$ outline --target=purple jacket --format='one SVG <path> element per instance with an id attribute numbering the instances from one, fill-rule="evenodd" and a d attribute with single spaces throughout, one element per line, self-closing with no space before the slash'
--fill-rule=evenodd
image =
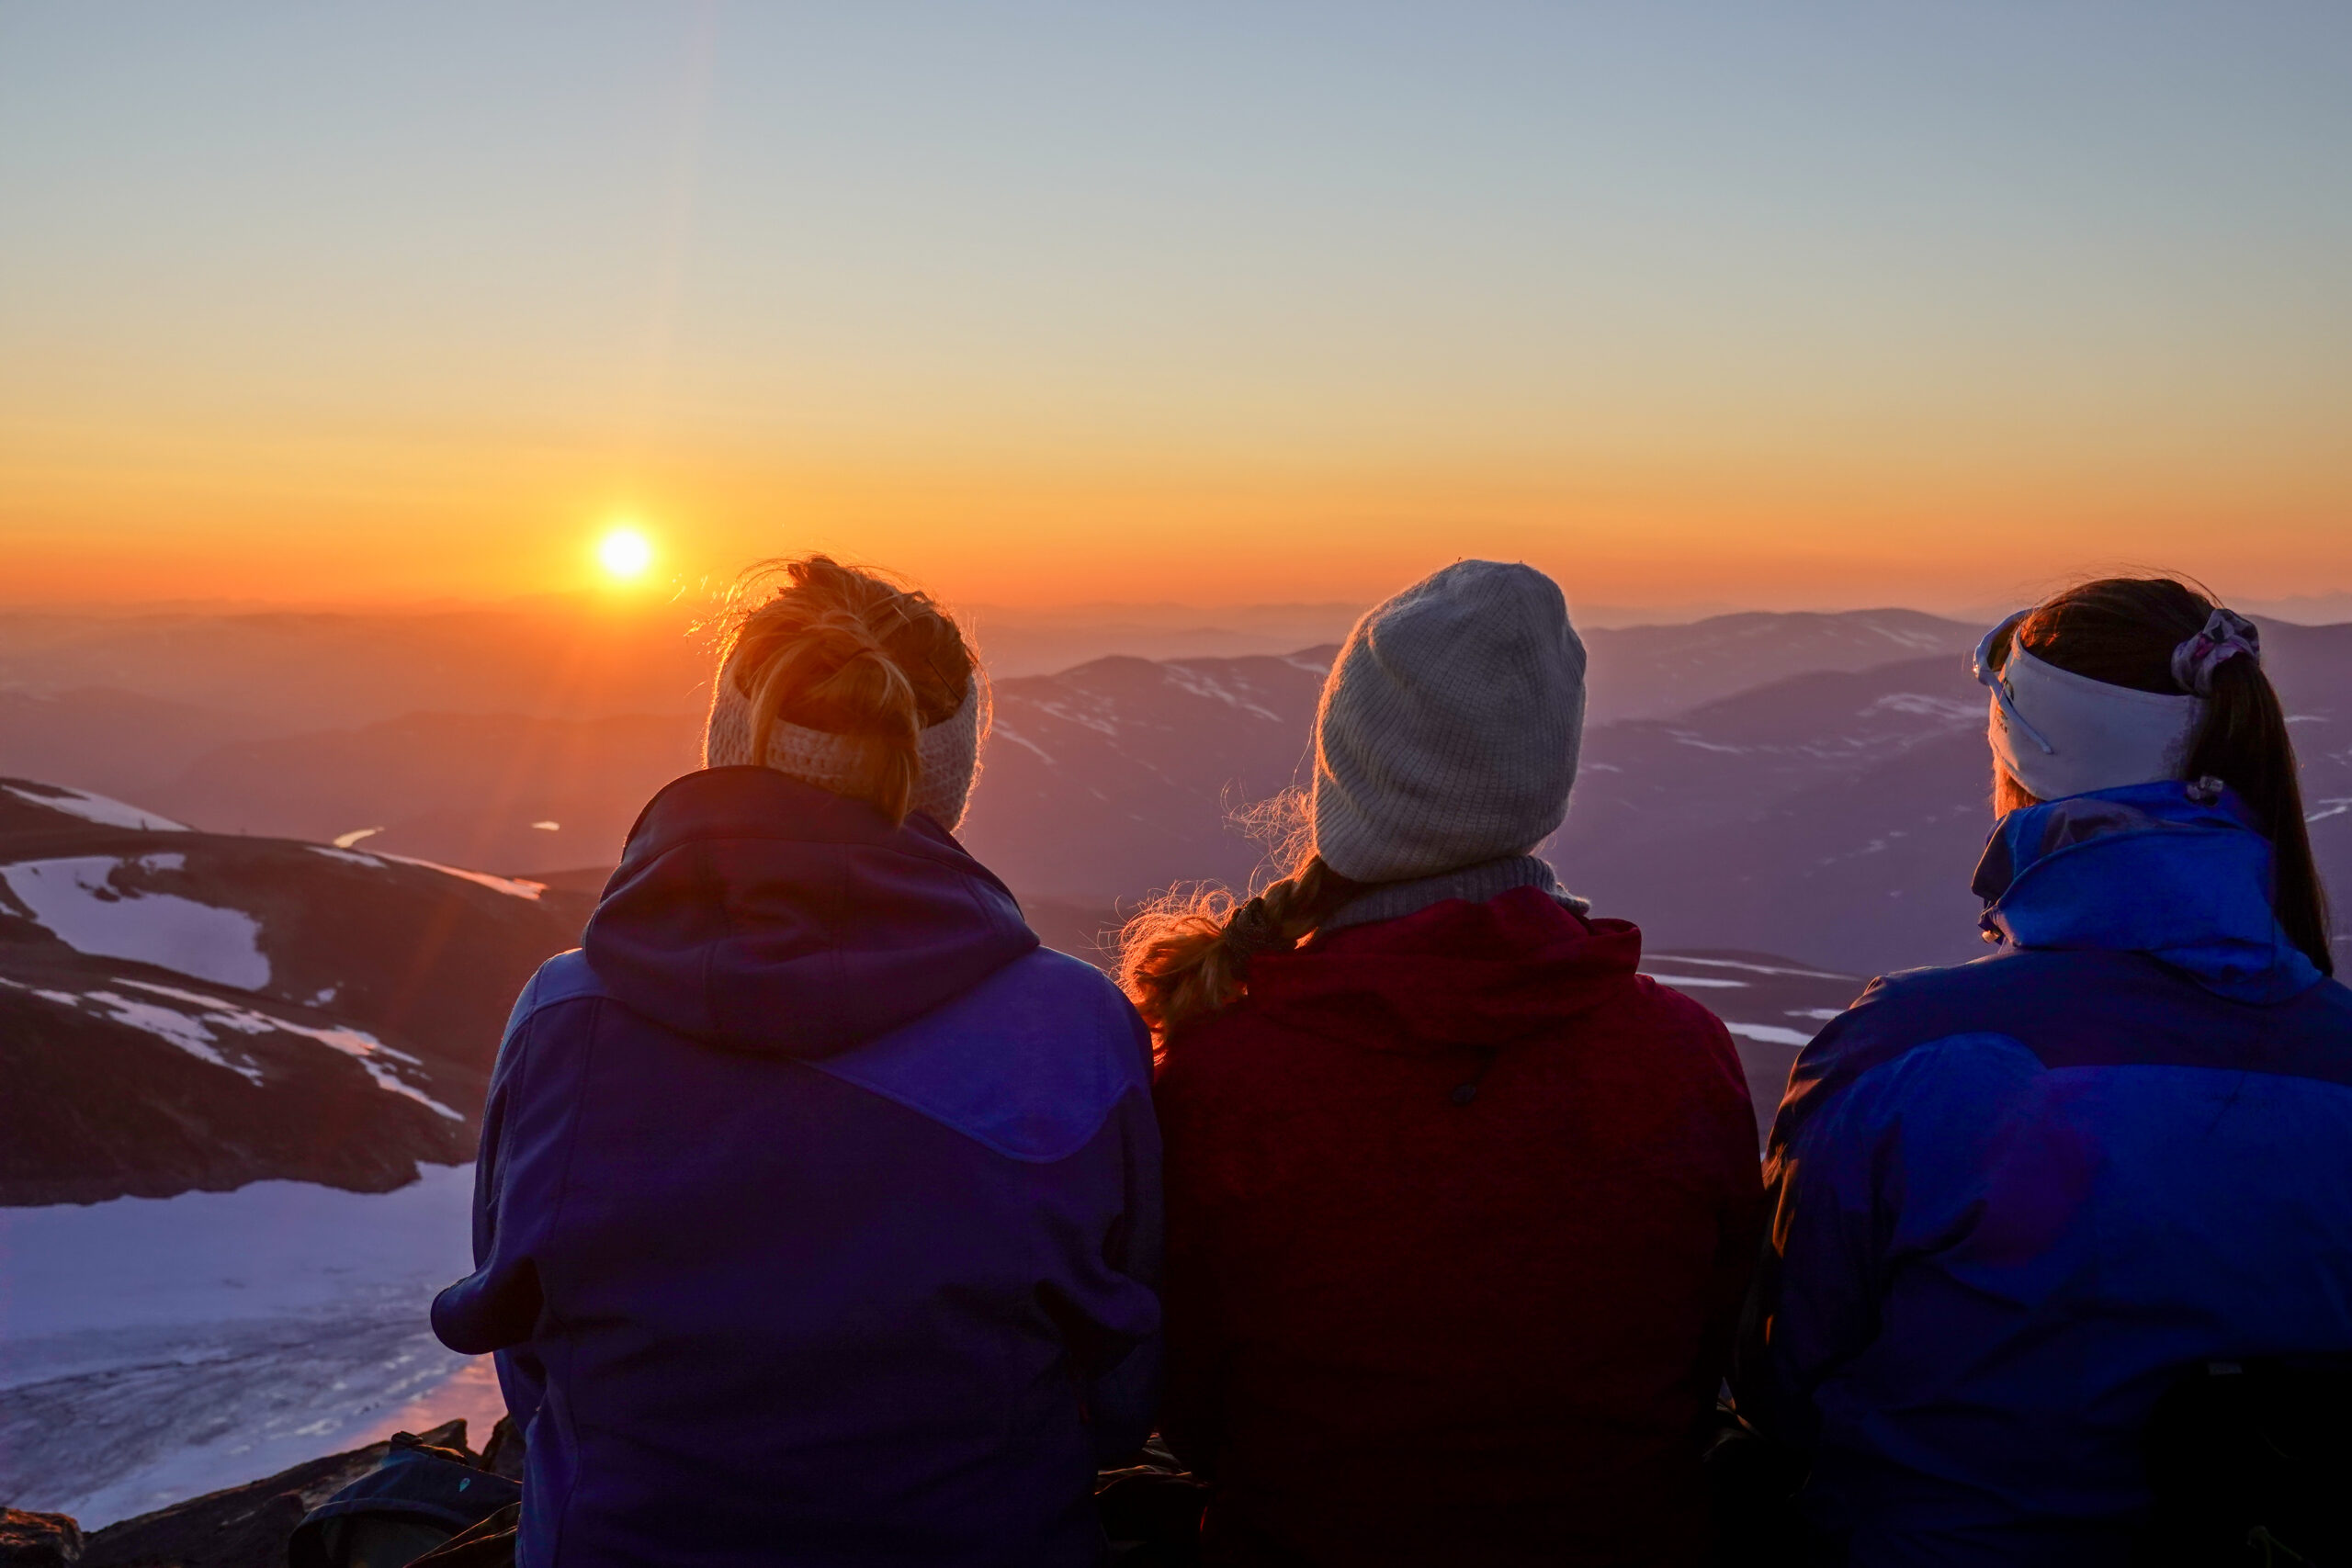
<path id="1" fill-rule="evenodd" d="M 1100 1552 L 1090 1492 L 1096 1467 L 1129 1454 L 1149 1432 L 1159 1374 L 1159 1166 L 1146 1030 L 1115 989 L 1090 965 L 1039 947 L 1005 887 L 926 817 L 895 827 L 871 807 L 760 768 L 689 773 L 647 806 L 578 952 L 549 960 L 520 997 L 497 1062 L 477 1167 L 474 1273 L 440 1294 L 432 1316 L 443 1343 L 466 1353 L 495 1352 L 508 1406 L 529 1438 L 521 1563 L 1080 1564 Z"/>

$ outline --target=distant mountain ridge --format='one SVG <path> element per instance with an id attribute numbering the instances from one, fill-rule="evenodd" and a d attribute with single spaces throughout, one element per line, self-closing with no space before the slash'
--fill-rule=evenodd
<path id="1" fill-rule="evenodd" d="M 1843 972 L 1962 959 L 1976 951 L 1967 874 L 1989 823 L 1980 693 L 1965 669 L 1976 628 L 1905 610 L 1825 615 L 1737 614 L 1683 625 L 1591 632 L 1590 706 L 1583 771 L 1566 826 L 1548 849 L 1571 882 L 1672 944 L 1782 953 Z M 418 713 L 296 735 L 244 735 L 188 757 L 174 773 L 130 778 L 139 750 L 75 731 L 69 694 L 55 694 L 35 730 L 0 726 L 0 769 L 124 795 L 206 827 L 322 840 L 357 833 L 385 852 L 526 873 L 609 866 L 644 799 L 695 761 L 700 725 L 688 714 L 558 717 L 458 712 Z M 1181 879 L 1247 880 L 1265 852 L 1232 824 L 1233 813 L 1303 780 L 1316 699 L 1331 651 L 1154 660 L 1121 656 L 995 682 L 996 727 L 965 837 L 1021 893 L 1089 907 L 1132 899 Z M 2338 711 L 2352 680 L 2352 628 L 2275 624 L 2268 627 L 2268 665 L 2295 714 L 2323 861 L 2338 889 L 2352 885 L 2352 713 Z M 145 700 L 113 694 L 92 711 L 92 728 L 118 735 Z M 199 725 L 149 712 L 183 756 Z M 81 770 L 42 771 L 52 754 Z"/>

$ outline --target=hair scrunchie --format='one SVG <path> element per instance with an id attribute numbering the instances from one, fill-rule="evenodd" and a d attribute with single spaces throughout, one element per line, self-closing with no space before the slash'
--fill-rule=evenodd
<path id="1" fill-rule="evenodd" d="M 1287 945 L 1262 897 L 1251 898 L 1238 908 L 1228 921 L 1222 934 L 1223 942 L 1235 956 L 1246 960 L 1261 953 L 1274 950 Z"/>
<path id="2" fill-rule="evenodd" d="M 2252 622 L 2225 608 L 2215 607 L 2201 631 L 2175 647 L 2170 662 L 2172 675 L 2181 691 L 2200 696 L 2211 695 L 2214 670 L 2231 658 L 2243 655 L 2260 664 L 2259 632 Z"/>

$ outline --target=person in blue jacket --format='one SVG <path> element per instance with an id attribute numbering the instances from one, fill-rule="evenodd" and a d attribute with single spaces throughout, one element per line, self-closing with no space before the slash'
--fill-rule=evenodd
<path id="1" fill-rule="evenodd" d="M 550 960 L 522 992 L 500 1052 L 481 1135 L 472 1272 L 437 1297 L 433 1326 L 455 1351 L 493 1352 L 508 1408 L 528 1439 L 518 1559 L 524 1564 L 1093 1564 L 1102 1545 L 1091 1497 L 1096 1469 L 1130 1456 L 1149 1434 L 1159 1373 L 1161 1201 L 1147 1031 L 1114 985 L 1086 964 L 1041 948 L 1007 888 L 956 840 L 986 722 L 986 685 L 953 621 L 922 595 L 815 556 L 772 566 L 736 617 L 713 695 L 703 769 L 671 783 L 644 808 L 577 951 Z"/>
<path id="2" fill-rule="evenodd" d="M 2142 1437 L 2159 1395 L 2184 1371 L 2212 1361 L 2352 1352 L 2352 993 L 2334 981 L 2325 907 L 2311 858 L 2289 735 L 2251 625 L 2173 580 L 2111 579 L 2086 583 L 2000 624 L 1981 647 L 2000 818 L 1974 878 L 1994 956 L 1879 979 L 1799 1055 L 1768 1145 L 1770 1235 L 1734 1387 L 1743 1414 L 1812 1453 L 1803 1501 L 1823 1562 L 2106 1564 L 2128 1561 L 2149 1503 Z"/>

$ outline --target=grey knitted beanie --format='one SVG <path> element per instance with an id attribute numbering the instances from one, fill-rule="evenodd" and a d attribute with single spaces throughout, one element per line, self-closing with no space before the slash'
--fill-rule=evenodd
<path id="1" fill-rule="evenodd" d="M 1426 876 L 1532 851 L 1563 821 L 1577 770 L 1585 703 L 1586 654 L 1556 583 L 1524 564 L 1466 560 L 1446 568 L 1373 608 L 1353 627 L 1325 684 L 1317 715 L 1312 815 L 1316 851 L 1335 872 L 1358 881 L 1383 882 Z"/>

